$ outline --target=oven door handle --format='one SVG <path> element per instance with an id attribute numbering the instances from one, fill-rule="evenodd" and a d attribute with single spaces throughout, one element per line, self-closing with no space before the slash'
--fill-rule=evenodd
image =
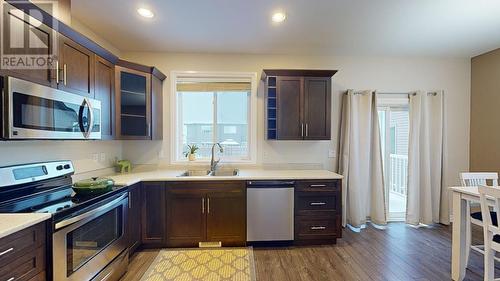
<path id="1" fill-rule="evenodd" d="M 110 209 L 119 203 L 119 202 L 127 197 L 127 192 L 119 197 L 97 208 L 90 211 L 62 221 L 55 224 L 55 230 L 57 230 L 77 222 L 93 216 L 99 213 L 107 210 Z"/>

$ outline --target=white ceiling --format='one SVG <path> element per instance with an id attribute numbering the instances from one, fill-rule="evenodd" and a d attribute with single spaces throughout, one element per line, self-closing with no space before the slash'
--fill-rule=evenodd
<path id="1" fill-rule="evenodd" d="M 494 0 L 137 0 L 72 0 L 73 16 L 123 51 L 157 51 L 180 52 L 331 55 L 354 55 L 470 57 L 500 47 L 500 0 Z M 270 19 L 273 12 L 283 10 L 288 16 L 283 24 L 273 24 Z M 137 7 L 150 7 L 156 15 L 153 19 L 142 18 L 136 13 Z"/>

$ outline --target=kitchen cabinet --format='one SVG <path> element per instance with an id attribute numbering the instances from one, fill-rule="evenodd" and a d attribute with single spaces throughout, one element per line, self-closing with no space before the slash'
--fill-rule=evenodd
<path id="1" fill-rule="evenodd" d="M 82 46 L 70 39 L 62 35 L 58 35 L 59 47 L 58 51 L 59 55 L 59 59 L 57 65 L 59 73 L 58 88 L 70 92 L 94 99 L 95 56 L 93 52 Z"/>
<path id="2" fill-rule="evenodd" d="M 43 66 L 37 69 L 22 68 L 16 67 L 19 65 L 33 65 L 33 61 L 21 60 L 26 63 L 17 63 L 19 58 L 24 58 L 26 54 L 38 56 L 48 58 L 53 54 L 54 48 L 53 43 L 58 39 L 53 37 L 58 35 L 48 26 L 35 20 L 27 14 L 16 12 L 16 8 L 9 4 L 2 2 L 3 7 L 2 12 L 3 19 L 2 23 L 6 26 L 2 26 L 4 33 L 2 38 L 11 38 L 8 40 L 2 40 L 3 48 L 3 61 L 10 57 L 14 59 L 6 65 L 2 64 L 0 71 L 1 75 L 8 75 L 40 84 L 54 87 L 56 86 L 54 65 Z M 30 36 L 36 40 L 27 41 Z M 34 47 L 29 44 L 36 44 Z"/>
<path id="3" fill-rule="evenodd" d="M 331 136 L 330 128 L 331 126 L 331 77 L 337 72 L 334 70 L 264 70 L 262 77 L 265 83 L 266 91 L 266 131 L 267 139 L 272 140 L 330 140 Z"/>
<path id="4" fill-rule="evenodd" d="M 141 220 L 141 202 L 142 204 L 141 195 L 141 184 L 140 183 L 128 186 L 129 198 L 128 222 L 129 238 L 129 255 L 132 255 L 141 244 L 141 231 L 142 227 Z"/>
<path id="5" fill-rule="evenodd" d="M 145 182 L 142 184 L 141 201 L 142 199 L 141 226 L 142 232 L 141 234 L 143 247 L 161 247 L 165 245 L 166 229 L 166 191 L 164 183 L 160 182 Z"/>
<path id="6" fill-rule="evenodd" d="M 201 190 L 189 188 L 187 189 L 179 188 L 169 188 L 167 192 L 167 246 L 177 247 L 190 246 L 197 246 L 199 241 L 205 241 L 206 233 L 206 221 L 205 217 L 207 211 L 205 199 L 205 193 Z"/>
<path id="7" fill-rule="evenodd" d="M 156 140 L 160 140 L 163 138 L 162 131 L 163 124 L 162 105 L 162 82 L 165 76 L 161 76 L 155 75 L 149 72 L 147 67 L 137 67 L 137 64 L 120 61 L 121 66 L 116 66 L 116 77 L 115 81 L 116 89 L 116 112 L 115 114 L 117 138 L 121 139 Z"/>
<path id="8" fill-rule="evenodd" d="M 115 121 L 114 119 L 115 113 L 114 106 L 115 108 L 114 92 L 115 72 L 113 64 L 99 56 L 96 56 L 95 63 L 95 90 L 94 99 L 101 101 L 101 139 L 113 139 L 115 134 Z"/>
<path id="9" fill-rule="evenodd" d="M 43 222 L 27 228 L 0 239 L 0 270 L 0 280 L 46 280 L 46 237 L 47 227 L 45 222 Z"/>
<path id="10" fill-rule="evenodd" d="M 238 184 L 236 184 L 232 187 L 228 187 L 223 190 L 212 191 L 207 193 L 207 241 L 221 241 L 224 246 L 239 246 L 244 245 L 246 238 L 246 190 Z"/>
<path id="11" fill-rule="evenodd" d="M 195 247 L 199 245 L 199 242 L 220 242 L 222 246 L 243 246 L 246 242 L 246 191 L 244 182 L 230 181 L 221 182 L 212 181 L 208 182 L 176 182 L 167 184 L 167 246 L 172 247 Z"/>
<path id="12" fill-rule="evenodd" d="M 341 197 L 341 180 L 304 180 L 302 181 L 296 181 L 295 194 L 295 220 L 294 233 L 295 231 L 294 243 L 298 245 L 327 244 L 331 244 L 336 243 L 336 238 L 341 238 L 342 234 L 341 220 L 342 216 Z"/>

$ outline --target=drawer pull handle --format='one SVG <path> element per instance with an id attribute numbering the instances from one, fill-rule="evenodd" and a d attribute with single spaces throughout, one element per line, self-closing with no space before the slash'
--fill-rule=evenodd
<path id="1" fill-rule="evenodd" d="M 12 247 L 0 253 L 0 256 L 2 256 L 14 250 L 14 248 Z"/>
<path id="2" fill-rule="evenodd" d="M 324 226 L 313 226 L 309 228 L 312 230 L 324 230 L 327 228 Z"/>
<path id="3" fill-rule="evenodd" d="M 326 205 L 326 203 L 324 202 L 311 202 L 310 205 L 313 206 L 319 206 Z"/>
<path id="4" fill-rule="evenodd" d="M 326 187 L 326 185 L 324 184 L 311 184 L 310 187 Z"/>
<path id="5" fill-rule="evenodd" d="M 15 280 L 15 277 L 12 277 L 7 280 L 7 281 L 11 281 Z"/>

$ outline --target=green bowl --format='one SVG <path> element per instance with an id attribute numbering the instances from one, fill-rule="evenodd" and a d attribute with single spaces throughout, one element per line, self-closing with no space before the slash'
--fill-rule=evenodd
<path id="1" fill-rule="evenodd" d="M 114 185 L 114 181 L 112 179 L 106 178 L 91 178 L 74 183 L 73 188 L 74 192 L 78 194 L 84 195 L 99 194 L 111 191 Z"/>

